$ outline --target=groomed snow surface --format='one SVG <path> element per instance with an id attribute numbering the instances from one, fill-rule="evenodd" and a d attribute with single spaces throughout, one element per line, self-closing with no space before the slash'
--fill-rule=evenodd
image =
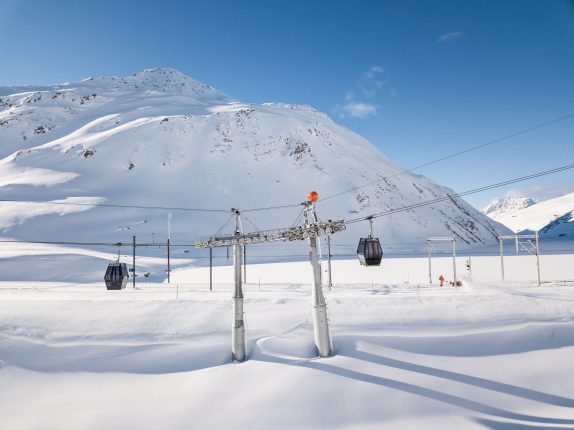
<path id="1" fill-rule="evenodd" d="M 463 287 L 428 285 L 428 262 L 425 258 L 387 259 L 377 268 L 362 268 L 355 259 L 333 261 L 333 288 L 325 288 L 335 354 L 327 359 L 315 357 L 310 306 L 310 263 L 249 265 L 244 293 L 248 361 L 231 363 L 231 268 L 215 268 L 213 292 L 208 289 L 206 268 L 175 270 L 171 284 L 142 283 L 122 291 L 106 291 L 103 282 L 88 284 L 33 282 L 0 282 L 0 429 L 271 429 L 314 428 L 393 429 L 574 429 L 574 255 L 551 255 L 540 261 L 544 283 L 537 287 L 534 256 L 507 258 L 507 283 L 501 283 L 498 257 L 472 257 L 472 281 L 462 265 L 458 274 L 466 279 Z M 437 258 L 433 260 L 433 281 L 441 274 L 452 280 L 452 259 Z"/>

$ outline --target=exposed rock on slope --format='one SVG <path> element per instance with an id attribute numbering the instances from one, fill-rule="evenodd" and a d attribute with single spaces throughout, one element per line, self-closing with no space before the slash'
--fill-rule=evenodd
<path id="1" fill-rule="evenodd" d="M 371 185 L 319 203 L 319 215 L 325 218 L 351 218 L 431 200 L 454 192 L 422 176 L 405 173 L 362 137 L 336 124 L 326 115 L 308 106 L 271 103 L 257 105 L 243 103 L 171 69 L 153 69 L 125 78 L 90 78 L 80 82 L 48 87 L 0 88 L 0 174 L 0 183 L 4 199 L 59 200 L 74 198 L 105 200 L 108 204 L 229 209 L 233 207 L 244 209 L 297 204 L 314 188 L 324 197 L 376 181 Z M 20 217 L 17 212 L 30 209 L 3 202 L 0 213 L 11 212 L 11 217 L 2 217 L 4 231 L 12 236 L 26 239 L 125 240 L 134 233 L 149 238 L 152 233 L 165 237 L 167 210 L 143 210 L 120 208 L 91 208 L 84 206 L 65 206 L 65 210 L 39 211 L 37 216 Z M 394 214 L 376 220 L 375 231 L 383 241 L 423 243 L 428 234 L 454 235 L 461 241 L 468 244 L 492 242 L 503 228 L 457 197 L 444 202 Z M 222 212 L 174 211 L 173 240 L 191 241 L 198 235 L 209 235 L 216 231 L 229 215 Z M 263 229 L 290 226 L 301 208 L 293 208 L 245 213 L 252 223 Z M 367 224 L 355 224 L 345 233 L 350 240 L 367 231 Z M 138 224 L 132 229 L 117 228 Z"/>

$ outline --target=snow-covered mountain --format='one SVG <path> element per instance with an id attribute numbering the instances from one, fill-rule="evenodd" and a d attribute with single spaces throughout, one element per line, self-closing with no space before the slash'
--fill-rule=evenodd
<path id="1" fill-rule="evenodd" d="M 498 213 L 508 213 L 523 209 L 536 204 L 536 202 L 530 198 L 526 197 L 507 197 L 505 198 L 497 199 L 489 204 L 489 205 L 482 210 L 484 214 L 489 216 L 494 219 Z"/>
<path id="2" fill-rule="evenodd" d="M 218 212 L 173 210 L 172 241 L 188 243 L 201 236 L 213 234 L 226 220 L 232 207 L 246 209 L 299 204 L 314 189 L 324 198 L 371 182 L 377 183 L 320 202 L 318 208 L 321 218 L 352 218 L 431 200 L 454 192 L 422 176 L 406 173 L 361 136 L 336 124 L 326 115 L 310 107 L 279 103 L 247 104 L 171 69 L 149 69 L 125 78 L 90 78 L 80 82 L 40 87 L 0 87 L 0 192 L 3 200 L 43 200 L 52 204 L 0 202 L 0 225 L 6 236 L 30 240 L 130 241 L 133 233 L 143 240 L 165 240 L 168 210 L 141 210 L 130 208 L 89 206 L 95 203 L 207 209 L 222 209 Z M 454 235 L 462 242 L 469 244 L 493 242 L 497 234 L 505 229 L 460 199 L 454 197 L 447 201 L 375 219 L 375 232 L 383 241 L 423 243 L 428 234 Z M 244 230 L 290 227 L 300 211 L 300 206 L 245 212 Z M 367 223 L 356 223 L 338 237 L 347 237 L 351 242 L 368 231 Z"/>
<path id="3" fill-rule="evenodd" d="M 515 232 L 534 231 L 539 231 L 541 237 L 552 238 L 574 238 L 574 192 L 567 195 L 537 203 L 528 198 L 517 198 L 500 200 L 495 202 L 483 209 L 483 213 L 495 220 L 505 225 Z"/>

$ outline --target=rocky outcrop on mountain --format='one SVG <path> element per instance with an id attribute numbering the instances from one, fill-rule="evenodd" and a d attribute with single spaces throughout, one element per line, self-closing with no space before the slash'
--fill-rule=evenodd
<path id="1" fill-rule="evenodd" d="M 308 106 L 275 103 L 255 104 L 242 103 L 208 85 L 196 81 L 172 69 L 149 69 L 126 78 L 90 78 L 79 82 L 47 87 L 0 87 L 0 189 L 5 199 L 65 201 L 71 197 L 107 202 L 107 207 L 68 206 L 63 214 L 62 204 L 52 204 L 52 210 L 32 211 L 38 203 L 15 204 L 7 202 L 0 204 L 0 226 L 13 237 L 32 239 L 119 240 L 134 232 L 144 236 L 165 234 L 167 213 L 174 212 L 173 233 L 182 241 L 192 241 L 196 236 L 212 234 L 224 223 L 231 208 L 249 209 L 275 207 L 279 208 L 246 212 L 252 224 L 243 227 L 266 229 L 290 226 L 300 211 L 300 203 L 311 189 L 320 193 L 319 214 L 325 218 L 355 218 L 374 213 L 402 208 L 456 193 L 422 176 L 405 172 L 362 137 L 335 123 L 326 115 Z M 423 243 L 428 235 L 452 235 L 465 244 L 495 242 L 497 234 L 505 229 L 456 196 L 444 201 L 390 214 L 375 220 L 375 232 L 383 241 Z M 344 234 L 352 239 L 367 232 L 367 224 L 352 224 Z M 129 233 L 116 227 L 137 223 L 138 227 Z M 122 207 L 126 205 L 153 206 L 154 210 Z M 160 208 L 202 209 L 196 211 Z"/>

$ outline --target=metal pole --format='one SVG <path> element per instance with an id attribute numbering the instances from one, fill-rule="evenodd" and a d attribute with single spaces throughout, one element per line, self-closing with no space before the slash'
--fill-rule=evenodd
<path id="1" fill-rule="evenodd" d="M 245 360 L 246 353 L 245 340 L 245 331 L 243 315 L 242 273 L 241 268 L 242 261 L 241 247 L 240 243 L 233 246 L 234 250 L 234 264 L 235 286 L 233 300 L 233 315 L 232 338 L 232 358 L 240 362 Z M 236 216 L 236 223 L 235 236 L 239 237 L 241 233 L 240 230 L 239 210 L 233 209 Z"/>
<path id="2" fill-rule="evenodd" d="M 329 330 L 326 303 L 322 290 L 321 271 L 317 249 L 317 238 L 310 235 L 308 239 L 310 250 L 310 261 L 313 271 L 312 306 L 315 343 L 318 354 L 322 357 L 327 357 L 331 355 L 332 349 L 331 340 Z M 307 210 L 312 211 L 313 221 L 317 220 L 313 202 L 308 202 Z M 306 218 L 306 224 L 309 225 Z"/>
<path id="3" fill-rule="evenodd" d="M 503 240 L 502 236 L 499 236 L 500 249 L 501 265 L 501 270 L 502 280 L 504 283 L 505 279 L 504 267 L 503 252 Z"/>
<path id="4" fill-rule="evenodd" d="M 455 286 L 457 281 L 456 264 L 456 250 L 455 239 L 453 236 L 452 241 L 452 245 L 453 263 L 453 268 L 454 278 Z"/>
<path id="5" fill-rule="evenodd" d="M 246 258 L 246 246 L 244 243 L 243 248 L 243 281 L 245 284 L 247 283 L 246 274 L 247 263 Z"/>
<path id="6" fill-rule="evenodd" d="M 135 290 L 136 282 L 136 268 L 135 264 L 136 258 L 136 236 L 133 236 L 132 249 L 133 247 L 133 258 L 132 273 L 133 277 L 132 278 L 133 287 Z"/>
<path id="7" fill-rule="evenodd" d="M 212 266 L 213 268 L 212 261 L 212 247 L 209 247 L 209 259 L 210 263 L 209 274 L 209 290 L 212 291 Z"/>
<path id="8" fill-rule="evenodd" d="M 540 270 L 539 255 L 539 242 L 538 231 L 536 231 L 535 234 L 536 254 L 537 272 L 538 282 L 538 286 L 542 285 L 541 284 Z"/>
<path id="9" fill-rule="evenodd" d="M 171 229 L 171 220 L 172 214 L 168 212 L 168 223 L 167 228 L 168 226 L 167 236 L 168 234 L 167 243 L 167 253 L 168 265 L 167 270 L 168 268 L 168 272 L 167 280 L 169 285 L 170 281 L 171 270 L 170 263 L 170 249 Z"/>
<path id="10" fill-rule="evenodd" d="M 429 277 L 429 284 L 432 284 L 432 279 L 431 260 L 431 253 L 432 245 L 431 241 L 427 240 L 428 261 Z"/>
<path id="11" fill-rule="evenodd" d="M 330 235 L 327 235 L 328 253 L 328 267 L 329 281 L 328 286 L 330 291 L 331 290 L 332 284 L 332 280 L 331 267 L 332 269 L 331 262 L 331 246 Z"/>

